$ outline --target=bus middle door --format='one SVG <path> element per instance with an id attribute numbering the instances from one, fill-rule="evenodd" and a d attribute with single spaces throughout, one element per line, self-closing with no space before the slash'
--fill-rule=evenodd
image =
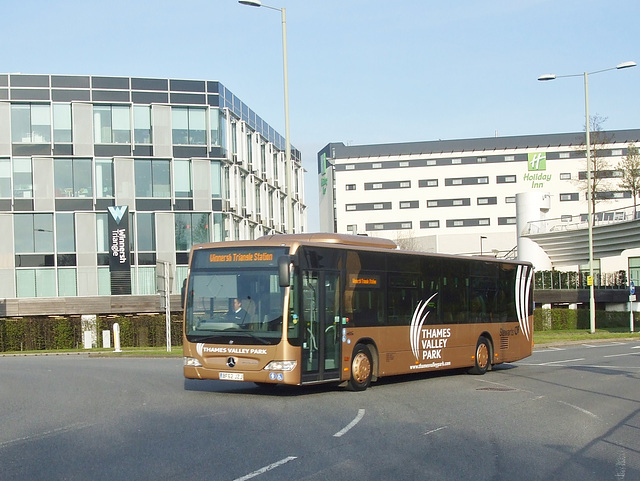
<path id="1" fill-rule="evenodd" d="M 302 373 L 302 383 L 307 382 L 331 380 L 340 380 L 340 370 L 341 344 L 340 340 L 341 328 L 340 324 L 341 314 L 341 296 L 340 273 L 336 271 L 309 270 L 303 272 L 302 281 L 302 324 L 303 328 Z"/>

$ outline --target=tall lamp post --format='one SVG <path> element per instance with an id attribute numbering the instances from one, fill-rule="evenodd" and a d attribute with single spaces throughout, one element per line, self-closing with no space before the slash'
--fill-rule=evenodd
<path id="1" fill-rule="evenodd" d="M 237 0 L 240 4 L 249 6 L 262 7 L 281 12 L 282 26 L 283 60 L 284 82 L 284 104 L 285 126 L 285 164 L 286 168 L 285 177 L 286 188 L 289 199 L 288 205 L 289 231 L 293 234 L 295 225 L 294 218 L 294 199 L 291 180 L 292 172 L 292 165 L 290 147 L 289 107 L 288 90 L 287 44 L 286 29 L 286 8 L 279 8 L 263 4 L 260 0 Z"/>
<path id="2" fill-rule="evenodd" d="M 594 74 L 612 70 L 628 68 L 636 66 L 636 62 L 630 61 L 619 64 L 615 67 L 579 74 L 564 75 L 546 74 L 539 76 L 538 81 L 545 81 L 554 80 L 558 78 L 583 76 L 584 80 L 585 104 L 585 114 L 586 120 L 585 124 L 586 138 L 587 176 L 588 188 L 587 192 L 588 208 L 588 246 L 589 252 L 588 256 L 589 272 L 589 296 L 590 332 L 595 334 L 595 304 L 593 258 L 593 199 L 592 176 L 590 136 L 589 97 L 588 90 L 588 76 Z"/>

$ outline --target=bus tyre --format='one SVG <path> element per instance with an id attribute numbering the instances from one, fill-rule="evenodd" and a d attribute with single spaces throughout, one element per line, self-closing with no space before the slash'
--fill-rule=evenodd
<path id="1" fill-rule="evenodd" d="M 370 385 L 372 377 L 372 357 L 369 348 L 363 344 L 357 344 L 354 349 L 351 362 L 351 370 L 349 384 L 350 389 L 354 391 L 363 391 Z"/>
<path id="2" fill-rule="evenodd" d="M 486 373 L 490 368 L 491 364 L 491 352 L 489 340 L 482 336 L 478 340 L 475 353 L 475 364 L 473 368 L 471 368 L 470 373 L 477 375 L 482 375 Z"/>

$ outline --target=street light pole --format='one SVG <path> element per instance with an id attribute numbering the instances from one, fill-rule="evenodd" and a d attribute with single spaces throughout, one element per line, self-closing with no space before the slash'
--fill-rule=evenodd
<path id="1" fill-rule="evenodd" d="M 590 326 L 590 332 L 595 334 L 595 301 L 593 260 L 593 205 L 595 192 L 593 188 L 592 177 L 590 134 L 589 99 L 588 86 L 588 75 L 618 69 L 622 69 L 636 66 L 636 62 L 630 61 L 619 64 L 615 67 L 581 74 L 564 75 L 546 74 L 538 77 L 538 81 L 545 81 L 554 80 L 558 78 L 583 76 L 584 80 L 585 106 L 585 115 L 586 119 L 585 126 L 586 138 L 587 178 L 588 187 L 587 190 L 588 212 L 588 254 L 589 276 L 588 282 L 589 288 L 589 304 Z"/>
<path id="2" fill-rule="evenodd" d="M 291 233 L 295 232 L 294 211 L 294 194 L 292 188 L 292 173 L 293 173 L 291 156 L 290 135 L 289 112 L 288 77 L 287 50 L 286 17 L 286 8 L 279 8 L 267 5 L 258 0 L 237 0 L 240 4 L 257 7 L 262 7 L 281 12 L 283 52 L 283 67 L 284 89 L 284 105 L 285 127 L 285 182 L 288 199 L 288 210 L 289 224 L 288 229 Z"/>

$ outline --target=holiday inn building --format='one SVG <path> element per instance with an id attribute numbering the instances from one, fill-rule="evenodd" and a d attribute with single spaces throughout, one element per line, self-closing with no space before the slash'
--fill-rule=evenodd
<path id="1" fill-rule="evenodd" d="M 518 221 L 531 222 L 531 229 L 536 228 L 535 220 L 551 230 L 571 232 L 586 226 L 588 207 L 586 189 L 587 167 L 583 132 L 571 133 L 351 146 L 340 143 L 330 143 L 318 153 L 318 174 L 320 205 L 320 225 L 322 230 L 387 237 L 406 247 L 430 252 L 511 257 L 516 256 L 519 234 L 517 228 Z M 597 157 L 596 222 L 600 224 L 614 220 L 632 220 L 634 200 L 630 191 L 621 184 L 621 162 L 627 155 L 630 144 L 640 145 L 640 129 L 599 132 L 592 139 L 594 153 Z M 578 260 L 571 268 L 583 266 Z M 574 261 L 566 260 L 565 268 Z"/>
<path id="2" fill-rule="evenodd" d="M 90 76 L 0 74 L 0 231 L 0 303 L 2 315 L 137 312 L 157 310 L 157 264 L 169 265 L 172 275 L 172 293 L 178 294 L 187 270 L 190 246 L 205 242 L 256 238 L 266 234 L 307 231 L 300 151 L 291 148 L 292 175 L 286 176 L 285 139 L 229 90 L 218 81 Z"/>

